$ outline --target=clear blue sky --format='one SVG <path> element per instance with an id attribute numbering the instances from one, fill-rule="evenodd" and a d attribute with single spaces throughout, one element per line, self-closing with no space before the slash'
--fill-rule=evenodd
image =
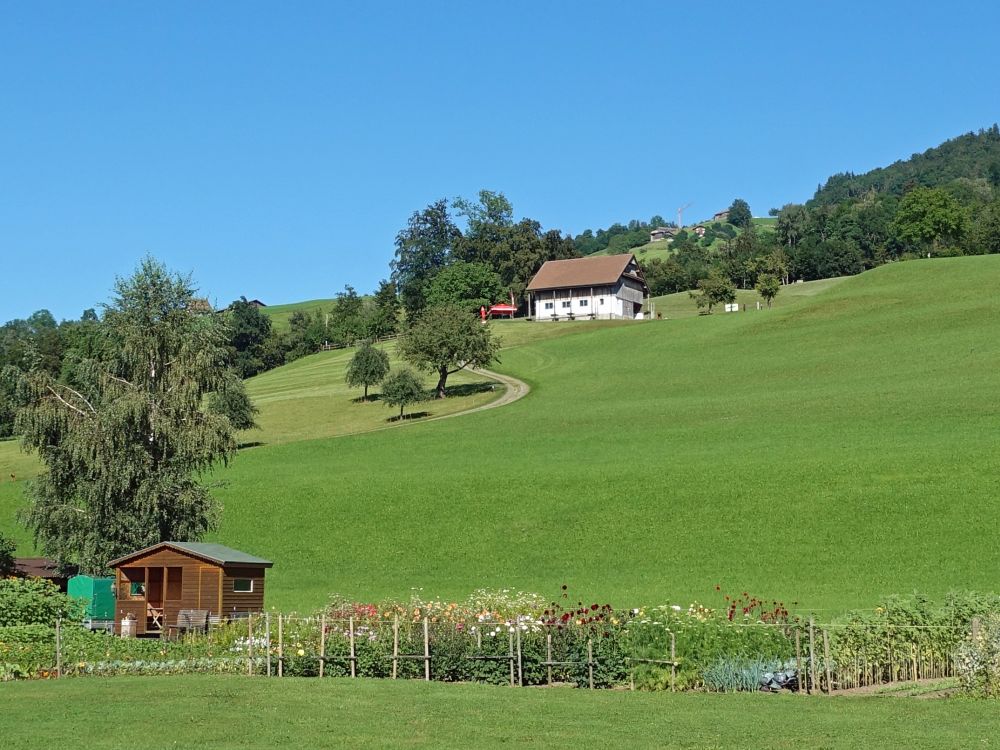
<path id="1" fill-rule="evenodd" d="M 333 3 L 279 2 L 1 2 L 0 11 L 0 322 L 45 307 L 62 319 L 107 300 L 115 274 L 128 274 L 145 252 L 194 277 L 209 299 L 225 304 L 242 294 L 275 303 L 331 296 L 348 283 L 367 293 L 386 275 L 396 233 L 413 211 L 440 197 L 471 196 L 482 187 L 505 192 L 518 214 L 572 233 L 658 213 L 670 218 L 680 204 L 694 202 L 686 217 L 701 219 L 742 196 L 760 216 L 773 206 L 804 200 L 834 171 L 864 171 L 1000 120 L 996 41 L 1000 11 L 995 3 L 702 3 L 680 2 Z"/>

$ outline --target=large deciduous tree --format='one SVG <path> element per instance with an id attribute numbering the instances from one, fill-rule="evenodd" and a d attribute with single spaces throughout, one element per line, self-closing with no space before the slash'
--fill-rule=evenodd
<path id="1" fill-rule="evenodd" d="M 436 275 L 428 287 L 426 296 L 429 305 L 434 306 L 449 304 L 464 308 L 471 312 L 477 311 L 483 306 L 487 307 L 505 298 L 504 287 L 498 274 L 485 264 L 455 261 Z"/>
<path id="2" fill-rule="evenodd" d="M 900 239 L 905 243 L 921 249 L 931 245 L 936 251 L 941 243 L 955 243 L 965 234 L 967 218 L 962 206 L 943 189 L 918 187 L 908 192 L 900 202 L 893 225 Z"/>
<path id="3" fill-rule="evenodd" d="M 750 225 L 752 220 L 752 214 L 748 203 L 744 199 L 736 198 L 728 209 L 728 222 L 738 227 L 746 227 Z"/>
<path id="4" fill-rule="evenodd" d="M 402 356 L 419 369 L 436 372 L 439 379 L 435 390 L 437 398 L 444 398 L 448 376 L 466 367 L 483 367 L 495 360 L 499 349 L 499 342 L 491 336 L 490 325 L 482 323 L 465 309 L 450 304 L 426 309 L 422 316 L 410 326 L 400 339 L 399 346 Z"/>
<path id="5" fill-rule="evenodd" d="M 422 211 L 416 212 L 410 217 L 407 227 L 397 234 L 395 256 L 391 264 L 393 281 L 396 285 L 408 316 L 414 317 L 426 306 L 425 289 L 430 280 L 448 263 L 453 245 L 462 234 L 452 221 L 448 211 L 448 202 L 444 198 L 431 204 Z"/>
<path id="6" fill-rule="evenodd" d="M 101 358 L 81 364 L 76 388 L 61 384 L 43 370 L 26 374 L 19 386 L 27 405 L 18 411 L 17 424 L 24 448 L 37 452 L 45 469 L 26 489 L 28 504 L 21 515 L 41 551 L 64 564 L 76 562 L 84 572 L 102 572 L 110 559 L 163 540 L 194 541 L 217 525 L 220 509 L 200 477 L 218 462 L 227 462 L 237 448 L 230 419 L 204 409 L 205 397 L 232 382 L 224 324 L 215 316 L 192 313 L 193 290 L 190 279 L 172 274 L 157 261 L 146 257 L 131 278 L 117 279 L 114 296 L 103 315 L 102 332 L 108 338 Z"/>

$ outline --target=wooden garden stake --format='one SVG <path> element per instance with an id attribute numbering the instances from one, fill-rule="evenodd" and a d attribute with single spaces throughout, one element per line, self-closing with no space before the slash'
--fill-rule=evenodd
<path id="1" fill-rule="evenodd" d="M 912 663 L 913 667 L 912 678 L 915 682 L 919 679 L 918 670 L 918 660 L 917 649 L 916 644 L 912 644 Z"/>
<path id="2" fill-rule="evenodd" d="M 253 612 L 248 613 L 247 621 L 248 625 L 248 676 L 253 676 L 253 628 L 252 624 Z"/>
<path id="3" fill-rule="evenodd" d="M 283 617 L 279 612 L 278 619 L 278 662 L 277 669 L 278 677 L 283 677 L 283 663 L 284 659 L 283 652 Z"/>
<path id="4" fill-rule="evenodd" d="M 425 616 L 423 623 L 424 645 L 424 663 L 425 681 L 430 681 L 430 659 L 429 636 L 429 629 L 428 620 Z"/>
<path id="5" fill-rule="evenodd" d="M 355 679 L 356 676 L 356 660 L 355 637 L 354 620 L 352 615 L 349 620 L 349 635 L 350 657 L 350 676 Z"/>
<path id="6" fill-rule="evenodd" d="M 513 632 L 509 632 L 509 648 L 508 657 L 510 676 L 510 687 L 515 687 L 515 665 L 514 642 L 514 636 Z"/>
<path id="7" fill-rule="evenodd" d="M 393 631 L 393 644 L 392 667 L 392 679 L 397 679 L 399 642 L 399 619 L 398 614 L 394 616 Z"/>
<path id="8" fill-rule="evenodd" d="M 321 617 L 320 649 L 319 666 L 319 677 L 324 677 L 326 656 L 326 617 L 325 612 Z"/>
<path id="9" fill-rule="evenodd" d="M 828 694 L 832 694 L 833 690 L 833 685 L 831 677 L 830 652 L 829 641 L 829 635 L 828 630 L 824 628 L 823 631 L 824 653 L 824 661 L 826 681 L 826 690 Z"/>
<path id="10" fill-rule="evenodd" d="M 516 637 L 517 670 L 518 676 L 518 686 L 523 687 L 522 649 L 521 644 L 521 630 L 519 626 L 517 626 Z"/>
<path id="11" fill-rule="evenodd" d="M 816 688 L 815 641 L 814 622 L 813 616 L 810 616 L 809 621 L 809 674 L 810 678 L 809 691 L 813 692 Z"/>
<path id="12" fill-rule="evenodd" d="M 546 641 L 547 643 L 547 682 L 549 687 L 551 687 L 553 683 L 552 668 L 552 634 L 548 632 Z"/>
<path id="13" fill-rule="evenodd" d="M 799 693 L 803 692 L 804 675 L 802 665 L 801 638 L 801 633 L 800 628 L 795 628 L 795 637 L 797 680 L 798 684 L 797 689 Z"/>
<path id="14" fill-rule="evenodd" d="M 594 690 L 593 665 L 592 639 L 588 639 L 588 677 L 589 689 Z"/>
<path id="15" fill-rule="evenodd" d="M 61 679 L 62 673 L 62 659 L 61 628 L 61 618 L 57 618 L 55 624 L 55 637 L 56 659 L 56 677 Z"/>
<path id="16" fill-rule="evenodd" d="M 670 650 L 671 672 L 671 692 L 676 692 L 676 674 L 677 670 L 676 655 L 676 640 L 675 633 L 671 632 L 670 635 Z"/>
<path id="17" fill-rule="evenodd" d="M 265 616 L 265 634 L 266 656 L 267 677 L 272 677 L 271 646 L 270 612 L 268 612 Z"/>

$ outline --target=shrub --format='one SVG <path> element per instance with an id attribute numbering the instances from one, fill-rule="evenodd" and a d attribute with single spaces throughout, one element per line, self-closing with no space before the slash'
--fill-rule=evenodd
<path id="1" fill-rule="evenodd" d="M 71 599 L 60 591 L 55 585 L 48 581 L 36 578 L 8 578 L 0 580 L 0 627 L 39 624 L 53 626 L 58 618 L 75 621 L 82 620 L 84 609 L 83 602 Z"/>
<path id="2" fill-rule="evenodd" d="M 963 687 L 969 693 L 982 697 L 1000 698 L 1000 613 L 993 613 L 983 620 L 977 633 L 971 635 L 959 646 L 957 656 L 957 671 Z"/>

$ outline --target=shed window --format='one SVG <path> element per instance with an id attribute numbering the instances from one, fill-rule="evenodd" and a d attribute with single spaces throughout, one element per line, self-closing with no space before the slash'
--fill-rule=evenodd
<path id="1" fill-rule="evenodd" d="M 253 580 L 251 579 L 241 578 L 243 579 L 234 579 L 233 584 L 233 591 L 236 593 L 249 593 L 253 592 Z"/>
<path id="2" fill-rule="evenodd" d="M 145 582 L 131 581 L 129 587 L 129 596 L 133 598 L 143 598 L 145 594 Z"/>

